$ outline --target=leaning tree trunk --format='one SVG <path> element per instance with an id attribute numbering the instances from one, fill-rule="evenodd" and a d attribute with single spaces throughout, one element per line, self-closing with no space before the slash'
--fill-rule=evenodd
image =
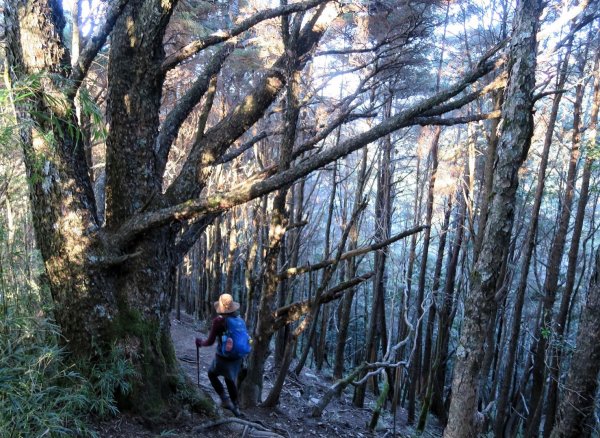
<path id="1" fill-rule="evenodd" d="M 586 302 L 581 315 L 576 344 L 576 349 L 571 360 L 571 366 L 564 389 L 565 393 L 559 409 L 558 422 L 551 434 L 551 438 L 584 437 L 590 436 L 593 428 L 594 402 L 598 386 L 598 375 L 600 371 L 600 248 L 596 252 L 595 268 L 591 279 Z"/>
<path id="2" fill-rule="evenodd" d="M 572 142 L 567 175 L 563 194 L 560 205 L 561 209 L 556 231 L 552 243 L 547 262 L 547 269 L 543 289 L 543 300 L 542 321 L 536 332 L 536 341 L 534 349 L 534 363 L 531 394 L 529 401 L 529 408 L 530 414 L 527 419 L 525 437 L 537 437 L 542 414 L 544 400 L 543 396 L 547 376 L 546 357 L 550 336 L 553 332 L 552 322 L 554 306 L 558 289 L 559 278 L 564 250 L 568 233 L 577 176 L 577 166 L 580 155 L 581 125 L 581 118 L 584 90 L 583 78 L 586 56 L 582 56 L 579 63 L 580 80 L 576 87 L 576 95 L 573 107 L 573 119 Z"/>
<path id="3" fill-rule="evenodd" d="M 506 422 L 506 410 L 509 399 L 509 394 L 511 386 L 511 381 L 515 365 L 518 341 L 521 329 L 521 318 L 525 300 L 530 264 L 534 249 L 540 210 L 545 184 L 546 172 L 550 148 L 562 94 L 554 96 L 548 122 L 540 164 L 538 171 L 538 180 L 527 234 L 522 252 L 519 282 L 517 287 L 510 333 L 508 350 L 505 362 L 505 377 L 500 389 L 498 397 L 494 429 L 497 436 L 501 436 Z M 565 56 L 561 66 L 556 88 L 561 90 L 566 80 L 568 63 L 570 56 L 571 44 L 568 43 Z"/>
<path id="4" fill-rule="evenodd" d="M 345 362 L 345 351 L 351 315 L 351 311 L 355 290 L 354 288 L 343 296 L 339 311 L 339 329 L 335 351 L 333 371 L 333 377 L 338 380 L 342 378 Z M 363 195 L 367 171 L 367 156 L 368 148 L 364 148 L 357 177 L 356 188 L 354 200 L 352 216 L 356 216 L 362 202 Z M 359 230 L 359 225 L 360 221 L 357 217 L 350 230 L 348 250 L 352 251 L 358 248 Z M 351 258 L 344 263 L 346 263 L 345 272 L 347 281 L 351 279 L 355 276 L 357 268 L 355 259 Z"/>
<path id="5" fill-rule="evenodd" d="M 438 364 L 432 363 L 433 336 L 437 314 L 438 298 L 437 298 L 446 243 L 452 209 L 452 196 L 448 196 L 448 200 L 445 209 L 444 221 L 440 231 L 436 263 L 434 272 L 431 292 L 433 296 L 431 305 L 428 312 L 428 317 L 423 359 L 423 373 L 426 373 L 427 379 L 425 383 L 423 398 L 420 414 L 417 426 L 417 430 L 421 432 L 425 429 L 427 418 L 430 408 L 433 392 L 434 371 L 438 370 L 437 369 Z"/>
<path id="6" fill-rule="evenodd" d="M 471 437 L 478 435 L 477 416 L 478 390 L 485 338 L 496 304 L 494 296 L 504 248 L 508 245 L 512 227 L 518 182 L 518 170 L 527 154 L 533 129 L 532 115 L 536 60 L 536 36 L 542 4 L 537 0 L 524 0 L 519 4 L 509 54 L 509 78 L 502 112 L 503 122 L 494 175 L 493 190 L 480 253 L 470 277 L 470 292 L 465 301 L 465 313 L 462 331 L 457 349 L 448 425 L 443 433 L 446 438 Z"/>
<path id="7" fill-rule="evenodd" d="M 600 72 L 599 68 L 600 58 L 600 47 L 596 54 L 594 65 L 595 80 L 594 87 L 594 94 L 588 130 L 591 134 L 588 145 L 583 172 L 578 203 L 568 257 L 568 263 L 566 277 L 566 282 L 559 309 L 555 322 L 556 334 L 559 342 L 555 354 L 551 356 L 550 374 L 544 426 L 544 438 L 548 438 L 554 426 L 558 401 L 558 394 L 559 374 L 561 362 L 563 337 L 565 331 L 571 297 L 574 289 L 580 242 L 589 194 L 589 188 L 594 156 L 593 149 L 597 139 L 597 126 L 600 101 Z"/>
<path id="8" fill-rule="evenodd" d="M 260 298 L 258 319 L 255 331 L 255 341 L 249 360 L 247 376 L 242 384 L 241 401 L 244 406 L 253 406 L 260 402 L 262 397 L 262 381 L 265 362 L 270 352 L 269 345 L 273 334 L 272 325 L 272 307 L 275 301 L 279 281 L 277 277 L 279 253 L 285 249 L 282 244 L 284 235 L 288 224 L 286 205 L 287 188 L 283 188 L 276 193 L 273 202 L 272 214 L 269 226 L 269 236 L 267 254 L 265 260 L 265 267 L 263 272 L 264 280 L 263 290 Z M 280 147 L 279 156 L 279 167 L 284 170 L 290 167 L 293 146 L 295 141 L 299 109 L 298 99 L 299 95 L 299 72 L 288 71 L 290 81 L 287 88 L 285 123 L 285 135 Z"/>
<path id="9" fill-rule="evenodd" d="M 321 342 L 325 343 L 326 329 L 328 317 L 327 304 L 316 308 L 316 312 L 310 325 L 305 345 L 294 371 L 298 376 L 304 367 L 310 351 L 313 348 L 313 357 L 315 360 L 317 370 L 321 370 L 324 359 L 325 352 L 320 348 Z M 332 187 L 329 200 L 325 230 L 325 237 L 323 251 L 323 261 L 329 258 L 331 250 L 330 246 L 332 221 L 334 214 L 334 210 L 337 187 L 337 171 L 338 167 L 337 162 L 333 162 Z M 317 340 L 317 329 L 319 325 L 319 320 L 321 323 L 321 331 Z M 339 144 L 341 129 L 338 129 L 336 142 Z M 325 277 L 325 270 L 322 274 L 322 282 Z"/>
<path id="10" fill-rule="evenodd" d="M 381 249 L 374 254 L 374 265 L 375 275 L 373 279 L 373 292 L 371 312 L 368 325 L 364 352 L 364 358 L 366 362 L 373 362 L 377 360 L 378 349 L 380 341 L 384 350 L 386 348 L 385 311 L 384 307 L 386 278 L 385 271 L 387 256 L 386 249 Z M 391 226 L 392 178 L 393 172 L 392 153 L 392 144 L 390 136 L 386 136 L 381 141 L 382 148 L 380 160 L 380 171 L 377 181 L 377 190 L 375 210 L 375 242 L 381 242 L 387 240 L 390 236 Z M 356 387 L 353 402 L 355 406 L 363 406 L 367 385 L 367 383 Z M 384 106 L 384 118 L 390 118 L 393 96 L 388 96 Z"/>
<path id="11" fill-rule="evenodd" d="M 436 341 L 435 358 L 431 373 L 432 380 L 431 411 L 439 418 L 442 424 L 447 423 L 447 414 L 444 401 L 444 393 L 447 371 L 449 367 L 449 349 L 451 329 L 456 311 L 455 296 L 455 286 L 460 255 L 466 245 L 463 244 L 469 192 L 467 183 L 472 177 L 468 172 L 469 168 L 466 162 L 464 172 L 461 176 L 465 181 L 465 185 L 458 179 L 455 192 L 459 200 L 456 220 L 454 240 L 452 244 L 452 248 L 447 257 L 446 272 L 446 278 L 442 298 L 442 303 L 439 315 L 438 332 Z"/>
<path id="12" fill-rule="evenodd" d="M 398 319 L 397 336 L 399 342 L 404 339 L 409 331 L 409 328 L 405 321 L 406 320 L 403 316 L 403 311 L 411 301 L 412 280 L 416 255 L 417 237 L 413 235 L 411 240 L 405 277 L 406 279 L 405 292 L 402 297 L 400 307 L 400 315 Z M 420 182 L 421 153 L 417 150 L 417 156 L 415 180 L 415 192 L 413 206 L 413 223 L 416 225 L 419 221 L 421 209 L 421 198 L 422 192 L 420 189 Z M 400 373 L 400 367 L 396 372 L 396 377 L 394 380 L 394 393 L 395 393 L 393 405 L 396 406 L 398 399 L 404 385 L 404 375 Z M 403 344 L 396 352 L 396 360 L 398 361 L 403 359 L 405 355 L 405 348 Z M 422 128 L 420 136 L 425 132 Z"/>

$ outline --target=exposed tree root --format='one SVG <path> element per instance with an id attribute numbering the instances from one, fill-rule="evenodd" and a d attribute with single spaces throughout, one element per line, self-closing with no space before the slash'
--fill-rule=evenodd
<path id="1" fill-rule="evenodd" d="M 242 436 L 247 437 L 270 437 L 275 438 L 284 436 L 274 432 L 261 424 L 234 417 L 227 417 L 204 423 L 197 427 L 192 431 L 195 433 L 199 433 L 208 429 L 228 424 L 235 423 L 245 426 L 244 431 Z M 255 432 L 251 431 L 256 428 Z"/>

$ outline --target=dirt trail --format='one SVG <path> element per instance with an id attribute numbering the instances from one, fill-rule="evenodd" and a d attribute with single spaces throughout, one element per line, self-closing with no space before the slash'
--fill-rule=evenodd
<path id="1" fill-rule="evenodd" d="M 380 420 L 378 430 L 373 434 L 368 433 L 367 428 L 374 400 L 368 400 L 364 409 L 354 408 L 351 403 L 351 397 L 348 393 L 330 404 L 321 418 L 310 418 L 310 411 L 313 404 L 318 401 L 333 382 L 328 376 L 316 373 L 310 369 L 306 369 L 297 379 L 290 375 L 282 391 L 280 405 L 276 409 L 254 408 L 243 410 L 243 419 L 261 424 L 278 434 L 289 437 L 343 437 L 392 436 L 392 428 L 393 418 L 388 414 L 384 414 Z M 177 356 L 183 368 L 193 382 L 197 381 L 195 337 L 206 338 L 206 330 L 190 316 L 182 313 L 180 322 L 172 317 L 171 332 Z M 216 347 L 200 348 L 200 387 L 217 402 L 218 398 L 211 386 L 207 376 L 207 370 L 213 359 Z M 272 367 L 272 362 L 267 362 L 263 399 L 266 397 L 276 377 Z M 411 436 L 411 431 L 404 426 L 405 417 L 404 412 L 400 411 L 397 420 L 397 436 Z M 228 425 L 218 427 L 223 433 L 225 428 L 234 436 L 242 436 L 243 426 L 237 425 Z M 230 416 L 229 412 L 220 410 L 221 416 Z M 436 432 L 422 436 L 436 436 Z"/>
<path id="2" fill-rule="evenodd" d="M 200 324 L 194 323 L 193 318 L 182 313 L 180 321 L 174 318 L 171 321 L 171 334 L 177 358 L 179 359 L 182 368 L 193 382 L 197 382 L 198 376 L 197 371 L 195 337 L 207 338 L 207 333 L 201 329 Z M 210 347 L 199 348 L 200 387 L 206 391 L 213 399 L 216 403 L 218 399 L 208 379 L 207 371 L 213 360 L 215 353 L 216 345 Z"/>
<path id="3" fill-rule="evenodd" d="M 368 397 L 363 410 L 351 405 L 351 391 L 332 401 L 321 418 L 310 418 L 311 407 L 318 401 L 333 382 L 328 375 L 306 368 L 298 378 L 291 372 L 283 388 L 278 407 L 274 409 L 258 408 L 242 410 L 242 420 L 259 426 L 251 427 L 237 423 L 232 413 L 218 408 L 218 419 L 202 417 L 190 412 L 182 412 L 175 418 L 165 420 L 165 424 L 159 432 L 150 432 L 139 419 L 124 415 L 96 425 L 100 437 L 107 438 L 151 438 L 167 436 L 183 438 L 214 438 L 245 437 L 249 438 L 302 437 L 321 437 L 325 438 L 340 437 L 350 438 L 377 437 L 392 437 L 393 419 L 389 412 L 385 411 L 379 421 L 377 431 L 369 433 L 367 427 L 375 401 Z M 207 337 L 206 327 L 183 312 L 179 321 L 172 315 L 171 330 L 175 351 L 182 368 L 195 385 L 197 380 L 195 337 Z M 208 380 L 207 372 L 215 353 L 215 346 L 200 349 L 200 388 L 217 403 L 218 399 Z M 398 409 L 396 437 L 416 436 L 414 430 L 406 426 L 406 412 Z M 271 359 L 266 365 L 263 400 L 267 395 L 276 377 Z M 420 437 L 441 437 L 440 428 L 432 426 Z M 223 422 L 214 428 L 199 430 L 201 426 L 214 421 Z"/>

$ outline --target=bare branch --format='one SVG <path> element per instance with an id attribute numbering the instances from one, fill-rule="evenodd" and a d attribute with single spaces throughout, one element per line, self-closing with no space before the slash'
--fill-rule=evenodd
<path id="1" fill-rule="evenodd" d="M 375 272 L 370 272 L 341 283 L 323 293 L 317 300 L 306 300 L 301 302 L 297 302 L 277 309 L 274 313 L 273 323 L 271 329 L 273 332 L 292 322 L 299 320 L 304 315 L 312 311 L 313 308 L 340 298 L 347 291 L 353 288 L 359 284 L 371 278 Z"/>
<path id="2" fill-rule="evenodd" d="M 212 109 L 217 90 L 218 81 L 217 80 L 217 75 L 214 75 L 211 79 L 204 97 L 204 102 L 201 108 L 196 128 L 196 132 L 194 142 L 198 142 L 204 135 L 209 115 Z"/>
<path id="3" fill-rule="evenodd" d="M 223 425 L 224 424 L 235 423 L 240 424 L 244 426 L 256 429 L 263 432 L 270 433 L 272 437 L 279 437 L 283 438 L 283 436 L 275 433 L 258 423 L 253 422 L 234 417 L 227 417 L 204 423 L 194 428 L 194 433 L 199 433 L 211 428 Z"/>
<path id="4" fill-rule="evenodd" d="M 366 374 L 358 381 L 351 383 L 355 386 L 359 386 L 363 384 L 370 378 L 383 372 L 387 368 L 396 368 L 400 367 L 407 368 L 410 362 L 407 361 L 401 361 L 397 362 L 382 362 L 370 363 L 366 365 L 366 369 L 375 369 L 372 371 L 370 371 Z"/>
<path id="5" fill-rule="evenodd" d="M 136 252 L 119 256 L 106 256 L 100 257 L 90 256 L 88 259 L 90 265 L 96 268 L 106 269 L 123 263 L 131 259 L 136 258 L 142 255 L 141 250 Z"/>
<path id="6" fill-rule="evenodd" d="M 90 38 L 78 57 L 77 62 L 73 67 L 69 78 L 72 82 L 71 88 L 67 94 L 74 97 L 88 71 L 90 66 L 97 54 L 104 45 L 116 22 L 127 4 L 129 0 L 118 0 L 112 2 L 108 10 L 104 21 L 97 34 Z"/>
<path id="7" fill-rule="evenodd" d="M 265 72 L 264 76 L 257 86 L 225 117 L 202 137 L 200 141 L 194 143 L 180 173 L 168 189 L 165 196 L 169 203 L 174 204 L 194 196 L 201 190 L 205 178 L 203 174 L 211 171 L 206 169 L 214 164 L 233 142 L 241 136 L 264 115 L 265 111 L 273 102 L 286 83 L 285 70 L 289 61 L 288 54 L 284 53 L 278 60 L 271 69 Z M 309 59 L 309 54 L 316 46 L 335 16 L 330 16 L 327 20 L 314 24 L 310 21 L 305 25 L 297 44 L 294 69 L 301 70 Z M 317 14 L 323 11 L 319 10 Z"/>
<path id="8" fill-rule="evenodd" d="M 342 391 L 350 384 L 364 371 L 366 365 L 367 364 L 363 363 L 351 371 L 348 376 L 335 382 L 320 400 L 313 408 L 311 412 L 311 417 L 320 417 L 326 407 L 333 398 L 341 395 Z"/>
<path id="9" fill-rule="evenodd" d="M 342 254 L 341 253 L 340 260 L 346 260 L 364 254 L 381 249 L 397 241 L 422 231 L 428 227 L 424 226 L 418 226 L 411 229 L 407 230 L 381 242 L 352 250 Z M 289 268 L 278 274 L 279 279 L 281 280 L 295 276 L 304 273 L 311 272 L 322 269 L 335 263 L 337 259 L 328 259 L 315 264 L 298 267 Z"/>
<path id="10" fill-rule="evenodd" d="M 188 201 L 174 206 L 135 215 L 125 222 L 110 238 L 111 244 L 115 247 L 121 247 L 129 242 L 141 233 L 147 230 L 165 225 L 175 221 L 181 221 L 196 218 L 206 214 L 218 213 L 244 203 L 246 198 L 254 199 L 259 196 L 254 196 L 254 185 L 275 172 L 276 168 L 271 167 L 253 176 L 226 194 L 216 194 L 212 196 Z M 234 193 L 237 195 L 228 196 Z"/>
<path id="11" fill-rule="evenodd" d="M 501 117 L 501 111 L 497 110 L 489 113 L 471 115 L 459 117 L 449 118 L 435 117 L 431 117 L 415 118 L 413 122 L 416 124 L 423 126 L 435 125 L 444 126 L 453 126 L 459 124 L 464 124 L 477 121 L 493 119 L 497 119 Z"/>
<path id="12" fill-rule="evenodd" d="M 254 146 L 255 144 L 273 134 L 266 131 L 264 131 L 259 134 L 255 136 L 245 143 L 241 145 L 237 148 L 225 154 L 219 159 L 214 163 L 218 165 L 226 163 L 231 161 L 239 156 L 247 150 Z"/>
<path id="13" fill-rule="evenodd" d="M 166 58 L 162 65 L 163 73 L 173 68 L 182 61 L 207 48 L 225 41 L 242 33 L 259 23 L 266 20 L 284 15 L 307 10 L 319 5 L 326 3 L 331 0 L 308 0 L 310 1 L 281 6 L 276 8 L 268 9 L 258 12 L 227 31 L 218 31 L 209 36 L 192 42 L 185 46 Z"/>
<path id="14" fill-rule="evenodd" d="M 197 241 L 200 235 L 221 213 L 214 213 L 202 217 L 184 226 L 183 233 L 175 238 L 172 251 L 176 260 L 174 264 L 177 265 L 189 251 L 191 248 Z"/>
<path id="15" fill-rule="evenodd" d="M 555 90 L 551 90 L 543 92 L 538 93 L 533 96 L 533 101 L 536 102 L 541 99 L 548 96 L 557 94 L 561 94 L 567 92 L 567 90 L 565 89 L 559 89 Z"/>
<path id="16" fill-rule="evenodd" d="M 481 89 L 476 90 L 457 99 L 437 106 L 423 113 L 422 116 L 438 116 L 462 107 L 474 101 L 478 98 L 491 92 L 505 87 L 507 76 L 503 73 L 497 77 L 494 81 Z"/>

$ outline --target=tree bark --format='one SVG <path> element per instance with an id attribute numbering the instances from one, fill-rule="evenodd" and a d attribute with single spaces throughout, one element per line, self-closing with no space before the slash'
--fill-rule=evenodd
<path id="1" fill-rule="evenodd" d="M 501 436 L 506 423 L 506 410 L 509 398 L 512 377 L 515 367 L 517 347 L 521 329 L 521 320 L 528 280 L 531 260 L 535 244 L 540 210 L 545 184 L 546 172 L 549 154 L 562 94 L 562 92 L 554 96 L 548 122 L 537 178 L 537 184 L 527 234 L 521 254 L 521 265 L 519 281 L 515 295 L 511 328 L 506 360 L 505 377 L 498 396 L 496 410 L 497 414 L 494 425 L 495 436 Z M 556 89 L 562 89 L 566 81 L 571 48 L 570 42 L 566 48 L 565 56 L 558 68 L 559 73 L 556 85 Z"/>
<path id="2" fill-rule="evenodd" d="M 355 293 L 355 289 L 346 293 L 342 299 L 339 315 L 339 329 L 335 352 L 333 372 L 334 379 L 340 380 L 344 371 L 345 363 L 345 352 L 348 335 L 349 325 L 353 300 Z M 357 210 L 362 202 L 363 193 L 366 180 L 367 168 L 367 155 L 368 149 L 364 148 L 357 177 L 356 188 L 353 207 L 353 216 L 357 214 Z M 348 248 L 350 252 L 357 249 L 359 236 L 359 226 L 360 220 L 357 220 L 350 231 Z M 351 258 L 346 261 L 346 279 L 349 280 L 355 276 L 357 267 L 354 258 Z"/>
<path id="3" fill-rule="evenodd" d="M 559 343 L 551 357 L 549 386 L 546 398 L 546 406 L 544 428 L 544 438 L 548 438 L 554 426 L 558 401 L 558 389 L 560 364 L 562 356 L 562 345 L 566 327 L 568 313 L 574 288 L 581 235 L 589 196 L 589 189 L 592 167 L 594 161 L 593 145 L 596 145 L 598 115 L 600 103 L 600 72 L 599 68 L 600 58 L 600 49 L 597 49 L 593 72 L 595 78 L 594 87 L 594 94 L 588 130 L 591 134 L 588 144 L 578 202 L 569 251 L 565 286 L 561 299 L 560 307 L 555 320 L 556 337 Z"/>
<path id="4" fill-rule="evenodd" d="M 527 154 L 533 129 L 533 90 L 535 83 L 536 53 L 536 37 L 542 5 L 538 0 L 523 0 L 518 6 L 509 52 L 509 76 L 502 113 L 503 122 L 494 174 L 493 190 L 481 250 L 470 277 L 471 290 L 465 301 L 465 313 L 462 330 L 456 355 L 457 359 L 454 372 L 449 418 L 444 434 L 446 438 L 469 437 L 478 435 L 477 403 L 481 363 L 483 357 L 483 349 L 488 327 L 496 305 L 495 296 L 498 275 L 502 262 L 502 248 L 507 246 L 511 233 L 518 180 L 517 172 Z"/>
<path id="5" fill-rule="evenodd" d="M 425 219 L 427 227 L 424 233 L 422 254 L 418 282 L 416 303 L 416 327 L 414 356 L 411 360 L 408 411 L 408 416 L 407 421 L 409 425 L 415 422 L 416 398 L 417 394 L 420 390 L 420 385 L 422 378 L 421 369 L 422 347 L 422 325 L 420 320 L 423 314 L 423 305 L 425 290 L 425 284 L 431 232 L 431 224 L 433 213 L 434 194 L 438 165 L 438 147 L 441 128 L 438 127 L 434 129 L 430 152 L 431 168 L 430 172 L 426 208 L 426 214 Z"/>
<path id="6" fill-rule="evenodd" d="M 546 355 L 550 338 L 554 337 L 553 312 L 558 286 L 561 264 L 568 233 L 577 176 L 577 165 L 580 155 L 581 127 L 581 115 L 585 84 L 581 81 L 587 59 L 587 54 L 580 57 L 578 69 L 580 74 L 580 80 L 576 86 L 575 101 L 573 107 L 573 127 L 572 142 L 567 175 L 561 203 L 561 208 L 556 230 L 548 258 L 546 275 L 543 288 L 543 300 L 542 321 L 536 332 L 536 339 L 531 393 L 529 403 L 530 414 L 527 421 L 525 437 L 537 437 L 542 415 L 544 389 L 547 376 Z"/>
<path id="7" fill-rule="evenodd" d="M 590 436 L 593 428 L 594 402 L 598 385 L 598 375 L 600 371 L 600 248 L 596 252 L 594 271 L 590 281 L 586 302 L 581 315 L 576 344 L 576 349 L 571 360 L 571 365 L 565 385 L 565 393 L 559 411 L 557 424 L 551 434 L 551 438 L 582 437 Z"/>

